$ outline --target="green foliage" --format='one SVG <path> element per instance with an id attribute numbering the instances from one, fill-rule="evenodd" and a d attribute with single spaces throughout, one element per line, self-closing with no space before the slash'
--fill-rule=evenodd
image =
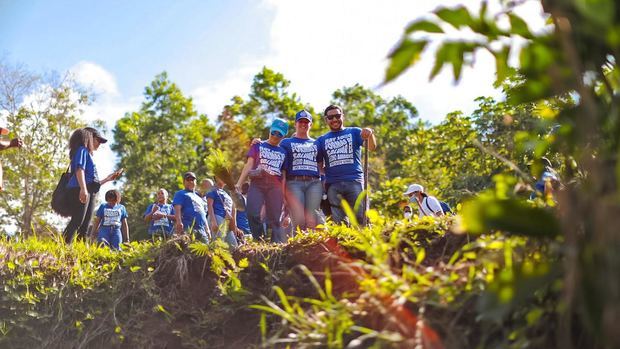
<path id="1" fill-rule="evenodd" d="M 367 127 L 374 128 L 377 140 L 377 148 L 369 158 L 369 178 L 371 186 L 379 185 L 379 179 L 387 179 L 402 175 L 402 164 L 409 156 L 410 137 L 420 125 L 414 121 L 418 115 L 418 111 L 412 103 L 400 95 L 387 100 L 372 91 L 358 84 L 353 86 L 340 89 L 333 93 L 331 102 L 342 107 L 345 113 L 345 121 L 346 126 Z"/>
<path id="2" fill-rule="evenodd" d="M 557 220 L 550 211 L 527 202 L 512 195 L 507 191 L 514 186 L 514 179 L 496 175 L 495 180 L 497 184 L 495 190 L 489 190 L 482 193 L 474 199 L 467 202 L 463 205 L 463 227 L 466 231 L 477 234 L 500 230 L 515 234 L 537 237 L 557 237 L 560 233 L 560 228 Z"/>
<path id="3" fill-rule="evenodd" d="M 68 77 L 44 79 L 18 66 L 12 66 L 0 60 L 0 75 L 2 79 L 0 86 L 0 111 L 5 112 L 7 125 L 11 132 L 9 139 L 19 136 L 23 141 L 23 148 L 4 151 L 2 155 L 2 164 L 4 168 L 4 189 L 0 194 L 0 208 L 4 213 L 0 219 L 1 225 L 16 225 L 19 232 L 28 235 L 36 231 L 45 231 L 55 229 L 50 220 L 50 199 L 61 173 L 66 170 L 69 163 L 67 145 L 69 137 L 74 129 L 83 126 L 83 122 L 80 118 L 83 109 L 89 102 L 89 95 Z"/>
<path id="4" fill-rule="evenodd" d="M 462 67 L 481 51 L 492 53 L 496 60 L 497 83 L 503 83 L 510 73 L 508 56 L 518 56 L 518 81 L 505 90 L 510 108 L 525 106 L 541 116 L 539 125 L 559 124 L 555 133 L 543 134 L 537 126 L 521 129 L 507 139 L 515 139 L 519 148 L 535 159 L 549 150 L 561 152 L 555 157 L 564 161 L 564 180 L 569 184 L 560 192 L 558 205 L 563 212 L 559 228 L 550 213 L 526 205 L 519 201 L 483 195 L 464 209 L 467 226 L 480 231 L 490 228 L 504 229 L 542 236 L 554 236 L 561 230 L 565 239 L 560 249 L 566 253 L 564 264 L 564 307 L 560 315 L 559 346 L 617 347 L 620 340 L 615 330 L 620 316 L 620 296 L 605 285 L 618 283 L 617 270 L 620 264 L 612 251 L 619 245 L 615 228 L 618 215 L 618 152 L 620 142 L 619 99 L 612 97 L 617 95 L 620 10 L 612 0 L 594 1 L 569 0 L 565 1 L 541 1 L 542 8 L 549 16 L 549 29 L 533 33 L 513 8 L 519 6 L 519 2 L 507 2 L 504 9 L 496 15 L 488 16 L 486 2 L 482 3 L 478 14 L 471 13 L 464 7 L 435 9 L 436 25 L 448 24 L 457 29 L 479 34 L 475 40 L 442 41 L 439 46 L 431 79 L 444 64 L 452 65 L 454 78 L 458 81 Z M 428 35 L 425 25 L 406 30 L 402 42 L 415 39 L 418 33 Z M 574 334 L 576 328 L 588 330 L 585 338 Z M 492 140 L 506 142 L 506 138 L 488 137 Z M 497 26 L 502 21 L 511 25 L 507 28 Z M 396 76 L 386 74 L 386 82 Z M 513 339 L 523 331 L 508 335 Z M 528 313 L 528 319 L 540 316 Z M 535 177 L 539 170 L 531 168 Z"/>
<path id="5" fill-rule="evenodd" d="M 154 199 L 152 195 L 160 188 L 165 188 L 172 194 L 181 187 L 181 174 L 186 171 L 194 171 L 199 177 L 207 175 L 205 157 L 210 153 L 215 130 L 205 115 L 198 115 L 191 99 L 184 96 L 178 86 L 169 80 L 165 72 L 156 77 L 145 89 L 145 100 L 138 112 L 128 113 L 117 122 L 114 131 L 114 143 L 111 148 L 120 155 L 119 166 L 125 168 L 123 194 L 123 199 L 128 211 L 133 236 L 146 237 L 146 226 L 141 218 L 144 210 Z"/>
<path id="6" fill-rule="evenodd" d="M 206 159 L 207 168 L 217 177 L 223 180 L 229 188 L 235 188 L 235 180 L 232 173 L 232 168 L 230 159 L 230 155 L 224 154 L 220 149 L 215 149 Z"/>

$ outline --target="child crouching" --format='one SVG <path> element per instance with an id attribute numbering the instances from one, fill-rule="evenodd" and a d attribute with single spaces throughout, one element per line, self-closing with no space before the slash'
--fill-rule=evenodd
<path id="1" fill-rule="evenodd" d="M 121 193 L 117 190 L 108 190 L 105 195 L 106 203 L 100 205 L 97 211 L 94 225 L 93 234 L 97 234 L 97 241 L 107 245 L 116 250 L 120 250 L 121 242 L 129 242 L 129 230 L 127 220 L 128 215 L 125 206 L 120 204 L 121 198 Z"/>

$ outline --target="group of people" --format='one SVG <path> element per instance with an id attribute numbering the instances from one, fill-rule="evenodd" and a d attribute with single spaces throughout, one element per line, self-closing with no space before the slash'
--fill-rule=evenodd
<path id="1" fill-rule="evenodd" d="M 361 150 L 365 142 L 369 151 L 376 149 L 376 139 L 372 128 L 345 127 L 345 113 L 339 105 L 329 105 L 322 114 L 329 128 L 328 132 L 315 139 L 310 134 L 314 117 L 304 109 L 295 114 L 295 132 L 288 138 L 288 122 L 276 117 L 270 127 L 269 139 L 262 141 L 256 138 L 247 153 L 247 160 L 235 187 L 225 189 L 225 182 L 216 176 L 215 183 L 208 179 L 201 181 L 202 193 L 197 191 L 197 175 L 190 171 L 183 174 L 183 188 L 174 194 L 172 202 L 168 204 L 168 192 L 162 188 L 157 193 L 157 200 L 148 206 L 144 214 L 149 234 L 169 236 L 173 234 L 191 233 L 204 243 L 216 238 L 222 238 L 231 246 L 236 246 L 249 236 L 258 240 L 267 238 L 267 232 L 271 230 L 271 242 L 285 243 L 291 232 L 313 230 L 326 219 L 321 209 L 322 199 L 327 199 L 332 221 L 338 224 L 347 221 L 343 200 L 353 209 L 363 189 L 364 175 L 361 158 Z M 63 232 L 64 239 L 68 244 L 76 235 L 85 238 L 95 206 L 95 195 L 103 184 L 118 179 L 124 170 L 120 168 L 100 180 L 93 158 L 93 152 L 108 141 L 96 128 L 84 127 L 74 131 L 69 140 L 70 174 L 64 201 L 71 218 Z M 127 224 L 127 211 L 121 203 L 121 193 L 115 189 L 105 193 L 105 202 L 97 210 L 92 237 L 119 250 L 122 243 L 129 240 L 129 228 Z M 440 216 L 451 212 L 446 203 L 426 194 L 422 185 L 412 183 L 404 194 L 418 206 L 418 216 Z M 558 178 L 545 158 L 545 171 L 537 184 L 536 190 L 547 193 Z M 240 192 L 245 210 L 237 208 L 228 191 Z M 0 141 L 0 149 L 22 146 L 22 141 L 16 138 L 10 141 Z M 364 206 L 358 205 L 355 215 L 359 223 L 363 220 Z M 403 214 L 407 220 L 413 215 L 411 206 L 406 205 Z M 0 127 L 0 134 L 6 134 L 8 130 Z"/>
<path id="2" fill-rule="evenodd" d="M 372 152 L 376 147 L 376 140 L 372 128 L 344 127 L 345 114 L 341 106 L 331 105 L 324 110 L 324 117 L 330 131 L 314 140 L 310 134 L 314 116 L 302 109 L 295 116 L 295 133 L 288 139 L 288 122 L 279 118 L 273 119 L 268 140 L 253 142 L 247 154 L 247 161 L 234 188 L 227 189 L 244 193 L 245 212 L 238 212 L 221 178 L 216 178 L 216 183 L 203 182 L 203 194 L 197 192 L 195 172 L 186 172 L 183 176 L 183 189 L 176 193 L 168 205 L 168 193 L 164 188 L 158 191 L 157 200 L 146 209 L 144 216 L 151 234 L 192 233 L 198 239 L 205 242 L 220 237 L 233 246 L 239 244 L 247 233 L 255 239 L 265 239 L 269 229 L 272 241 L 282 243 L 289 239 L 285 229 L 290 218 L 290 231 L 313 229 L 325 221 L 320 206 L 325 192 L 331 209 L 332 220 L 337 224 L 346 221 L 347 217 L 341 203 L 344 199 L 352 209 L 363 188 L 364 176 L 360 151 L 365 141 Z M 86 127 L 73 132 L 69 142 L 72 175 L 68 185 L 67 203 L 71 209 L 71 219 L 63 232 L 66 241 L 70 242 L 75 235 L 85 236 L 94 208 L 94 195 L 102 184 L 117 179 L 122 173 L 122 168 L 100 180 L 92 156 L 99 146 L 108 140 L 95 129 Z M 106 202 L 99 207 L 93 231 L 98 240 L 120 249 L 120 242 L 129 238 L 125 209 L 120 203 L 121 194 L 117 191 L 110 191 L 106 193 Z M 359 222 L 363 219 L 363 206 L 354 213 Z M 220 232 L 223 222 L 227 222 L 227 231 Z"/>

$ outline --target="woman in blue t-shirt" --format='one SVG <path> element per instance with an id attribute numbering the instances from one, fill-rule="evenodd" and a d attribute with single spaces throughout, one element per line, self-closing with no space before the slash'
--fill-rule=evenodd
<path id="1" fill-rule="evenodd" d="M 291 137 L 283 140 L 279 145 L 286 150 L 286 166 L 285 171 L 286 187 L 285 198 L 293 223 L 293 233 L 298 228 L 302 231 L 315 228 L 318 223 L 324 223 L 320 210 L 323 191 L 317 160 L 317 146 L 314 140 L 309 135 L 309 131 L 312 125 L 312 115 L 304 109 L 295 115 L 295 134 Z"/>
<path id="2" fill-rule="evenodd" d="M 65 242 L 70 243 L 77 231 L 78 237 L 85 237 L 86 232 L 93 213 L 95 198 L 94 194 L 98 193 L 100 186 L 110 181 L 117 179 L 122 173 L 123 169 L 119 169 L 106 177 L 102 180 L 99 180 L 97 170 L 92 158 L 93 152 L 97 150 L 102 143 L 106 143 L 107 139 L 102 136 L 95 128 L 88 127 L 75 130 L 69 139 L 69 154 L 71 162 L 70 168 L 72 175 L 67 185 L 68 190 L 65 202 L 71 213 L 71 219 L 63 232 Z"/>
<path id="3" fill-rule="evenodd" d="M 248 176 L 250 177 L 250 185 L 248 193 L 246 210 L 251 231 L 254 239 L 261 239 L 263 234 L 262 224 L 260 216 L 261 208 L 265 206 L 268 226 L 272 228 L 272 242 L 284 243 L 287 239 L 281 224 L 281 220 L 283 205 L 282 170 L 285 165 L 285 150 L 278 145 L 282 139 L 288 132 L 288 124 L 283 119 L 275 118 L 270 129 L 269 140 L 252 145 L 247 155 L 247 160 L 236 186 L 239 191 Z"/>

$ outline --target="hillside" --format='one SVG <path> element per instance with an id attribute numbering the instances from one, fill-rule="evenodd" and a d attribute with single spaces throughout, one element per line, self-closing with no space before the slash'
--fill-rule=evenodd
<path id="1" fill-rule="evenodd" d="M 361 230 L 330 226 L 323 232 L 298 236 L 285 246 L 251 242 L 231 254 L 218 243 L 208 246 L 180 237 L 164 242 L 132 242 L 119 254 L 81 241 L 65 247 L 60 241 L 32 237 L 20 242 L 1 241 L 0 246 L 0 272 L 5 285 L 0 291 L 0 346 L 14 348 L 88 348 L 111 347 L 194 348 L 291 347 L 381 347 L 412 348 L 419 344 L 424 348 L 507 347 L 521 341 L 543 344 L 553 339 L 553 332 L 539 331 L 554 316 L 543 304 L 557 295 L 552 288 L 527 300 L 527 305 L 514 312 L 503 288 L 511 284 L 508 275 L 521 275 L 528 259 L 546 259 L 544 252 L 524 239 L 495 234 L 477 237 L 451 233 L 452 217 L 441 221 L 423 220 L 406 224 L 385 222 L 375 214 L 373 228 Z"/>

